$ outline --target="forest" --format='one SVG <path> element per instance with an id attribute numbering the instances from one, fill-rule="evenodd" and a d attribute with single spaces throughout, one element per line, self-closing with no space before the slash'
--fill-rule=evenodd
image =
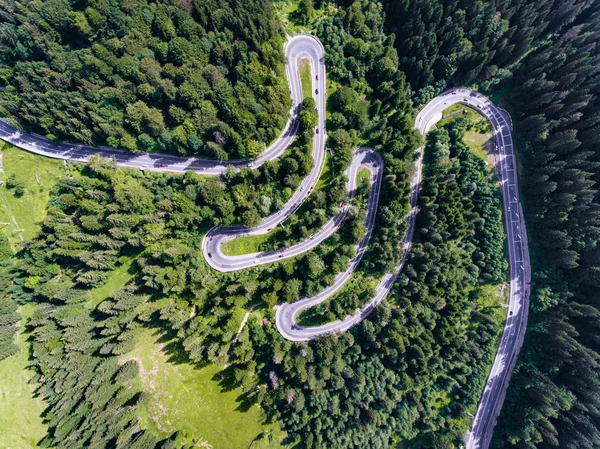
<path id="1" fill-rule="evenodd" d="M 434 445 L 457 443 L 464 428 L 464 413 L 474 406 L 485 382 L 485 366 L 489 366 L 501 327 L 494 319 L 494 307 L 482 306 L 481 286 L 484 279 L 495 282 L 505 274 L 502 239 L 493 251 L 483 252 L 490 241 L 503 234 L 499 191 L 490 175 L 486 175 L 485 162 L 475 157 L 460 140 L 466 124 L 458 123 L 447 131 L 443 129 L 431 136 L 427 148 L 426 180 L 421 204 L 425 211 L 419 221 L 417 241 L 408 258 L 406 269 L 391 293 L 389 300 L 375 310 L 374 317 L 344 334 L 299 345 L 284 341 L 272 326 L 264 326 L 257 320 L 252 321 L 235 353 L 254 367 L 275 392 L 262 398 L 268 407 L 280 410 L 284 421 L 296 435 L 300 435 L 306 447 L 388 447 L 392 441 L 411 440 L 420 436 Z M 445 398 L 450 396 L 454 399 L 448 404 Z"/>
<path id="2" fill-rule="evenodd" d="M 123 148 L 133 151 L 151 151 L 208 157 L 221 160 L 257 157 L 284 127 L 291 102 L 285 77 L 283 47 L 284 37 L 274 19 L 270 0 L 177 2 L 167 0 L 155 2 L 140 0 L 121 2 L 102 0 L 80 1 L 37 1 L 20 3 L 9 1 L 0 4 L 0 84 L 4 89 L 0 98 L 0 115 L 16 126 L 42 134 L 52 140 L 64 140 Z"/>
<path id="3" fill-rule="evenodd" d="M 223 388 L 242 387 L 241 404 L 260 404 L 269 421 L 278 421 L 287 434 L 286 445 L 299 448 L 419 447 L 423 449 L 458 448 L 485 384 L 503 324 L 502 297 L 495 292 L 507 280 L 500 193 L 492 171 L 463 142 L 470 124 L 462 116 L 430 132 L 426 138 L 424 174 L 414 246 L 388 298 L 368 319 L 346 333 L 299 344 L 284 340 L 275 328 L 272 306 L 318 293 L 346 268 L 361 235 L 364 210 L 360 194 L 342 229 L 314 250 L 277 264 L 226 274 L 213 271 L 202 258 L 202 235 L 213 226 L 253 225 L 282 206 L 311 168 L 314 101 L 303 102 L 300 134 L 282 157 L 257 169 L 230 170 L 219 178 L 117 169 L 110 160 L 95 158 L 86 166 L 73 164 L 70 176 L 54 185 L 40 233 L 14 254 L 0 233 L 0 360 L 10 358 L 17 349 L 13 342 L 21 304 L 35 304 L 33 315 L 21 322 L 31 339 L 35 392 L 48 405 L 43 416 L 49 430 L 38 446 L 62 448 L 187 448 L 180 431 L 165 438 L 140 424 L 141 409 L 151 400 L 136 381 L 141 370 L 135 361 L 122 362 L 146 327 L 169 336 L 168 353 L 198 366 L 227 365 L 221 372 Z M 594 448 L 600 446 L 600 361 L 599 248 L 600 227 L 598 131 L 600 124 L 600 3 L 596 0 L 492 0 L 480 2 L 441 0 L 302 0 L 286 20 L 317 35 L 325 46 L 329 89 L 327 127 L 333 173 L 292 218 L 286 244 L 305 238 L 338 212 L 340 201 L 347 201 L 344 172 L 357 145 L 370 145 L 382 154 L 386 168 L 375 229 L 354 283 L 316 311 L 317 319 L 338 318 L 367 301 L 370 283 L 398 263 L 408 207 L 409 178 L 421 139 L 413 129 L 416 110 L 449 86 L 466 85 L 484 92 L 509 110 L 514 121 L 521 184 L 533 266 L 531 306 L 528 329 L 491 446 L 495 449 Z M 256 157 L 283 129 L 290 107 L 282 48 L 289 25 L 282 18 L 280 1 L 32 1 L 0 4 L 0 117 L 18 126 L 56 139 L 222 159 Z M 132 279 L 99 301 L 89 291 L 106 285 L 114 271 L 126 268 Z M 2 187 L 16 197 L 30 195 L 17 173 Z M 234 345 L 240 316 L 253 304 L 259 304 Z"/>

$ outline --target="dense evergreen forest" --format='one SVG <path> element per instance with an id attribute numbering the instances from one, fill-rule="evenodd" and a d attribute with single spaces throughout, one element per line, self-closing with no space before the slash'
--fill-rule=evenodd
<path id="1" fill-rule="evenodd" d="M 140 371 L 135 361 L 121 362 L 144 327 L 159 329 L 171 338 L 170 355 L 198 364 L 230 364 L 222 373 L 224 386 L 242 386 L 242 403 L 257 403 L 286 430 L 290 446 L 312 448 L 414 447 L 448 449 L 458 446 L 480 396 L 502 327 L 502 310 L 490 297 L 489 288 L 505 281 L 506 272 L 499 190 L 494 177 L 462 141 L 469 123 L 460 118 L 431 132 L 426 140 L 424 178 L 415 242 L 389 298 L 363 323 L 346 333 L 300 345 L 283 340 L 273 324 L 272 305 L 316 294 L 346 268 L 362 231 L 363 210 L 358 200 L 340 231 L 310 253 L 270 266 L 223 275 L 209 268 L 200 251 L 203 234 L 214 225 L 253 224 L 282 206 L 310 170 L 314 101 L 304 100 L 299 138 L 280 160 L 214 178 L 117 170 L 109 160 L 94 159 L 54 187 L 40 234 L 11 259 L 7 242 L 0 236 L 0 360 L 13 354 L 18 304 L 33 303 L 36 309 L 25 324 L 32 339 L 32 363 L 49 430 L 40 447 L 185 448 L 179 432 L 164 440 L 140 425 L 139 410 L 151 399 L 135 381 Z M 502 101 L 514 118 L 522 185 L 534 267 L 529 328 L 493 441 L 493 448 L 600 448 L 600 366 L 598 281 L 600 225 L 598 131 L 600 127 L 600 2 L 596 0 L 492 0 L 479 2 L 447 0 L 320 1 L 302 0 L 291 18 L 294 26 L 308 27 L 324 42 L 330 90 L 327 121 L 334 174 L 290 220 L 289 235 L 282 245 L 306 237 L 337 212 L 340 201 L 347 201 L 344 172 L 355 146 L 367 144 L 381 152 L 386 169 L 376 224 L 369 250 L 360 266 L 361 276 L 376 278 L 397 264 L 407 208 L 409 175 L 420 140 L 412 129 L 415 109 L 443 89 L 459 84 L 472 85 Z M 59 139 L 225 159 L 256 156 L 281 130 L 290 106 L 283 57 L 284 28 L 270 1 L 33 1 L 1 3 L 0 9 L 0 115 L 19 126 Z M 338 318 L 364 302 L 370 290 L 349 290 L 324 308 L 322 314 Z M 99 301 L 89 291 L 107 284 L 115 270 L 127 268 L 133 280 Z M 232 348 L 241 312 L 257 302 L 261 304 Z M 13 195 L 27 195 L 17 175 L 8 186 Z"/>
<path id="2" fill-rule="evenodd" d="M 425 101 L 432 92 L 463 84 L 475 83 L 487 88 L 510 75 L 511 71 L 522 57 L 555 34 L 561 32 L 581 14 L 587 14 L 597 2 L 590 0 L 495 0 L 480 2 L 465 0 L 417 0 L 413 1 L 397 0 L 382 0 L 386 14 L 386 31 L 397 35 L 396 44 L 400 58 L 400 66 L 415 91 L 420 91 L 420 100 Z"/>
<path id="3" fill-rule="evenodd" d="M 270 0 L 177 2 L 168 0 L 155 2 L 142 0 L 115 2 L 106 0 L 74 1 L 48 1 L 4 2 L 0 3 L 0 83 L 5 89 L 0 96 L 0 115 L 15 125 L 44 134 L 49 138 L 126 148 L 132 151 L 144 150 L 203 156 L 218 159 L 256 157 L 283 129 L 291 103 L 284 71 L 283 35 L 273 13 Z"/>
<path id="4" fill-rule="evenodd" d="M 523 140 L 523 159 L 527 216 L 532 230 L 532 243 L 539 264 L 532 279 L 531 318 L 526 339 L 496 434 L 494 447 L 561 448 L 595 448 L 600 446 L 600 418 L 598 411 L 600 404 L 600 347 L 598 343 L 600 332 L 600 305 L 598 290 L 600 261 L 598 243 L 600 238 L 599 167 L 600 85 L 598 75 L 600 68 L 600 17 L 597 12 L 585 23 L 574 26 L 526 60 L 514 74 L 513 99 L 524 117 L 517 129 Z"/>
<path id="5" fill-rule="evenodd" d="M 453 447 L 465 430 L 465 412 L 474 408 L 485 382 L 485 367 L 490 365 L 501 327 L 494 319 L 495 308 L 483 303 L 480 288 L 484 279 L 501 278 L 506 269 L 501 241 L 492 243 L 502 232 L 499 190 L 486 170 L 484 161 L 474 156 L 461 141 L 465 123 L 458 123 L 449 130 L 442 129 L 431 136 L 427 149 L 427 163 L 421 205 L 424 211 L 418 222 L 419 233 L 403 274 L 390 294 L 389 300 L 376 309 L 371 319 L 341 335 L 304 344 L 293 344 L 282 339 L 273 325 L 264 326 L 259 320 L 252 320 L 235 350 L 240 363 L 251 364 L 274 391 L 270 396 L 259 390 L 266 408 L 280 410 L 283 421 L 295 435 L 299 435 L 306 447 L 350 448 L 359 447 L 389 447 L 392 441 L 409 440 L 423 435 L 435 447 Z M 488 245 L 496 246 L 489 252 Z"/>

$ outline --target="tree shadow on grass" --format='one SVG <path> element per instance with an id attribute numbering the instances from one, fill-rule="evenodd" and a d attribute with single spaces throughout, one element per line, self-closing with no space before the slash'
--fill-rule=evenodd
<path id="1" fill-rule="evenodd" d="M 231 365 L 214 374 L 211 380 L 218 382 L 219 386 L 221 387 L 221 391 L 225 392 L 234 390 L 240 386 L 239 382 L 235 378 L 235 368 Z"/>
<path id="2" fill-rule="evenodd" d="M 177 331 L 167 326 L 160 327 L 159 324 L 155 326 L 150 326 L 150 328 L 153 332 L 153 336 L 157 337 L 155 343 L 160 347 L 162 352 L 167 356 L 167 362 L 177 365 L 182 364 L 190 365 L 196 369 L 200 369 L 209 365 L 211 363 L 204 361 L 196 361 L 191 359 L 188 353 L 185 349 L 182 341 L 177 335 Z"/>

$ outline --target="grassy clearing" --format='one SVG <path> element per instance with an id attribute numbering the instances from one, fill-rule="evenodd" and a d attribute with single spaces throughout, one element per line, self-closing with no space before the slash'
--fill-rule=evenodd
<path id="1" fill-rule="evenodd" d="M 275 240 L 275 235 L 282 230 L 280 227 L 275 230 L 263 235 L 247 236 L 234 239 L 224 243 L 221 248 L 223 254 L 230 256 L 240 255 L 258 252 L 261 245 Z"/>
<path id="2" fill-rule="evenodd" d="M 457 114 L 441 120 L 438 124 L 439 127 L 449 123 L 457 118 L 465 115 L 470 125 L 465 135 L 463 140 L 469 147 L 474 154 L 487 161 L 488 154 L 488 148 L 487 144 L 493 136 L 493 131 L 491 125 L 486 118 L 479 114 L 476 110 L 461 104 L 456 104 L 443 111 L 445 116 L 451 113 L 459 111 L 467 111 L 462 114 Z"/>
<path id="3" fill-rule="evenodd" d="M 294 35 L 303 32 L 309 31 L 309 27 L 303 27 L 297 24 L 296 25 L 294 14 L 297 9 L 299 4 L 299 0 L 274 0 L 273 3 L 276 14 L 278 18 L 282 23 L 287 34 Z"/>
<path id="4" fill-rule="evenodd" d="M 38 447 L 37 443 L 43 438 L 47 430 L 42 421 L 41 414 L 45 407 L 45 403 L 40 399 L 34 397 L 33 392 L 36 386 L 28 383 L 33 375 L 32 371 L 28 369 L 29 361 L 30 345 L 22 327 L 21 332 L 17 333 L 15 342 L 19 347 L 19 352 L 8 358 L 0 361 L 0 447 L 14 449 L 27 449 Z M 33 305 L 27 304 L 20 307 L 20 312 L 26 320 L 33 311 Z"/>
<path id="5" fill-rule="evenodd" d="M 310 21 L 311 22 L 306 25 L 301 24 L 300 18 L 297 12 L 300 0 L 273 0 L 273 3 L 276 15 L 282 24 L 287 34 L 292 36 L 301 33 L 310 33 L 321 18 L 328 16 L 334 15 L 337 10 L 336 6 L 332 4 L 326 4 L 320 9 L 315 9 Z"/>
<path id="6" fill-rule="evenodd" d="M 13 252 L 17 249 L 20 242 L 34 237 L 39 229 L 39 223 L 46 217 L 46 207 L 52 187 L 65 175 L 62 161 L 41 157 L 18 149 L 0 140 L 0 155 L 2 159 L 2 170 L 0 174 L 0 180 L 6 182 L 9 176 L 14 174 L 17 180 L 23 181 L 26 191 L 21 197 L 14 196 L 13 191 L 7 189 L 6 185 L 0 186 L 0 222 L 10 224 L 0 224 L 0 229 L 8 238 Z"/>
<path id="7" fill-rule="evenodd" d="M 358 173 L 357 178 L 358 178 L 357 185 L 361 185 L 364 183 L 369 183 L 371 175 L 369 170 L 366 168 L 361 168 Z"/>
<path id="8" fill-rule="evenodd" d="M 329 152 L 325 152 L 325 158 L 323 168 L 321 175 L 318 180 L 313 191 L 314 192 L 327 188 L 333 178 L 334 173 L 332 171 L 333 167 L 332 166 L 332 160 Z"/>
<path id="9" fill-rule="evenodd" d="M 312 74 L 310 64 L 304 59 L 300 61 L 299 67 L 300 77 L 304 99 L 312 97 Z"/>
<path id="10" fill-rule="evenodd" d="M 252 445 L 253 449 L 264 448 L 279 448 L 283 435 L 277 424 L 263 425 L 264 415 L 261 409 L 255 405 L 248 407 L 238 399 L 243 392 L 238 388 L 224 391 L 220 383 L 220 367 L 214 365 L 198 368 L 186 363 L 173 364 L 169 362 L 169 357 L 164 350 L 165 343 L 158 342 L 161 337 L 155 330 L 145 329 L 138 337 L 135 349 L 123 357 L 123 360 L 134 359 L 140 364 L 139 388 L 151 395 L 150 403 L 140 413 L 144 426 L 154 429 L 160 436 L 166 436 L 177 430 L 181 430 L 190 444 L 200 447 L 204 444 L 215 449 L 246 449 Z M 266 433 L 271 436 L 254 443 L 251 441 Z"/>

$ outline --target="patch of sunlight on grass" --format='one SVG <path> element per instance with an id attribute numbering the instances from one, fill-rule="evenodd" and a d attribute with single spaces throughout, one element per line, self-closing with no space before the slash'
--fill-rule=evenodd
<path id="1" fill-rule="evenodd" d="M 14 449 L 27 449 L 38 447 L 38 442 L 45 436 L 47 428 L 42 419 L 41 414 L 47 405 L 39 398 L 35 398 L 33 392 L 37 385 L 28 383 L 35 373 L 28 369 L 30 352 L 30 344 L 27 340 L 27 335 L 23 330 L 23 324 L 31 314 L 34 308 L 33 304 L 26 304 L 21 306 L 19 310 L 22 316 L 20 331 L 16 336 L 15 344 L 19 345 L 19 352 L 5 359 L 0 362 L 0 447 Z"/>
<path id="2" fill-rule="evenodd" d="M 46 217 L 46 209 L 51 190 L 56 183 L 66 176 L 62 160 L 56 160 L 32 154 L 0 141 L 0 149 L 1 163 L 0 180 L 4 181 L 4 185 L 0 186 L 0 223 L 0 229 L 8 238 L 13 251 L 17 250 L 21 241 L 33 238 L 39 232 L 40 224 Z M 18 181 L 24 182 L 25 192 L 21 197 L 15 195 L 13 190 L 7 189 L 6 182 L 13 173 Z"/>
<path id="3" fill-rule="evenodd" d="M 122 357 L 122 361 L 129 360 L 136 360 L 140 366 L 139 387 L 150 395 L 151 399 L 140 413 L 144 425 L 155 430 L 159 436 L 165 437 L 177 430 L 182 431 L 189 443 L 199 446 L 207 444 L 216 449 L 246 449 L 252 444 L 252 448 L 279 448 L 284 435 L 277 424 L 264 424 L 265 418 L 263 411 L 255 404 L 247 405 L 240 401 L 242 390 L 238 388 L 224 388 L 220 383 L 220 366 L 210 365 L 200 368 L 188 363 L 170 363 L 170 358 L 156 330 L 144 329 L 137 338 L 135 349 Z M 177 355 L 171 354 L 173 359 L 182 359 Z M 262 436 L 264 438 L 251 443 Z"/>

